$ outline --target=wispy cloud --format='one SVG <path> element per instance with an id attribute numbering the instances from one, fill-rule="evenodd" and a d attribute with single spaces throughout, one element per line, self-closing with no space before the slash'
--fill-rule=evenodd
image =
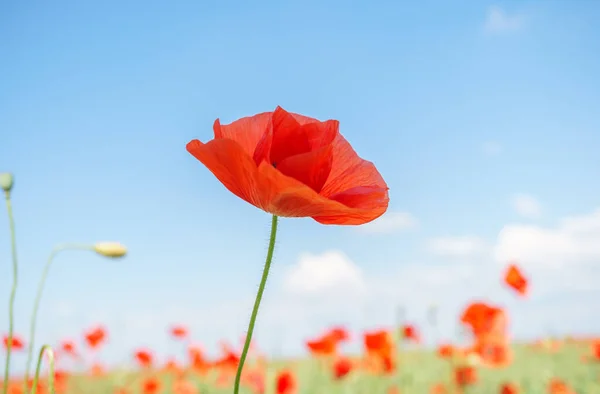
<path id="1" fill-rule="evenodd" d="M 520 215 L 527 218 L 536 218 L 540 216 L 542 211 L 541 205 L 537 199 L 530 195 L 521 193 L 513 196 L 511 201 L 514 209 Z"/>
<path id="2" fill-rule="evenodd" d="M 481 238 L 474 236 L 460 236 L 456 237 L 440 237 L 431 239 L 427 243 L 427 247 L 430 252 L 436 255 L 450 257 L 470 257 L 482 254 L 487 250 L 486 243 Z"/>
<path id="3" fill-rule="evenodd" d="M 511 15 L 498 6 L 492 6 L 488 8 L 484 29 L 487 34 L 502 34 L 514 32 L 521 30 L 525 24 L 525 15 L 516 13 Z"/>
<path id="4" fill-rule="evenodd" d="M 500 231 L 497 243 L 494 249 L 494 256 L 500 263 L 512 259 L 516 259 L 526 264 L 548 268 L 569 266 L 571 270 L 577 265 L 584 262 L 600 262 L 600 209 L 588 214 L 563 218 L 557 227 L 546 227 L 530 225 L 507 225 Z"/>
<path id="5" fill-rule="evenodd" d="M 414 228 L 418 226 L 418 221 L 414 216 L 407 212 L 387 212 L 386 214 L 372 222 L 357 228 L 360 231 L 369 233 L 384 234 L 394 233 L 395 232 Z"/>

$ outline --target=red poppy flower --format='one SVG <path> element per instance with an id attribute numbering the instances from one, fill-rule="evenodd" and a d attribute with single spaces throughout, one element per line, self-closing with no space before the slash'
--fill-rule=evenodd
<path id="1" fill-rule="evenodd" d="M 394 350 L 394 346 L 392 338 L 389 332 L 382 330 L 377 331 L 369 332 L 364 333 L 364 346 L 367 352 L 367 353 L 384 357 L 391 355 Z"/>
<path id="2" fill-rule="evenodd" d="M 93 349 L 98 347 L 103 343 L 107 336 L 106 331 L 102 326 L 98 326 L 90 330 L 85 333 L 85 339 L 89 347 L 93 348 Z"/>
<path id="3" fill-rule="evenodd" d="M 147 368 L 151 367 L 153 363 L 153 357 L 152 353 L 148 350 L 144 349 L 141 349 L 136 351 L 134 355 L 136 360 L 141 367 Z"/>
<path id="4" fill-rule="evenodd" d="M 347 358 L 343 357 L 336 360 L 333 366 L 333 372 L 334 378 L 338 380 L 343 378 L 350 373 L 353 367 L 352 361 Z"/>
<path id="5" fill-rule="evenodd" d="M 181 325 L 176 325 L 172 327 L 171 326 L 170 332 L 173 337 L 179 339 L 183 339 L 187 337 L 188 336 L 188 332 L 187 328 Z"/>
<path id="6" fill-rule="evenodd" d="M 524 276 L 519 268 L 514 264 L 510 264 L 505 274 L 504 278 L 504 282 L 510 287 L 515 290 L 518 294 L 522 295 L 526 295 L 528 288 L 528 280 Z"/>
<path id="7" fill-rule="evenodd" d="M 66 340 L 61 343 L 61 348 L 63 352 L 72 356 L 77 356 L 76 346 L 74 342 L 70 340 Z"/>
<path id="8" fill-rule="evenodd" d="M 504 312 L 502 309 L 480 302 L 474 302 L 466 308 L 461 317 L 461 321 L 470 327 L 474 336 L 481 336 L 496 331 L 503 331 L 501 326 L 505 323 L 506 317 Z"/>
<path id="9" fill-rule="evenodd" d="M 10 342 L 11 344 L 11 349 L 14 350 L 20 350 L 24 349 L 24 341 L 18 336 L 14 334 L 13 334 Z M 8 334 L 3 337 L 3 343 L 5 348 L 8 348 L 9 340 Z"/>
<path id="10" fill-rule="evenodd" d="M 455 352 L 455 348 L 453 345 L 447 344 L 443 344 L 438 346 L 437 353 L 439 357 L 444 358 L 449 358 L 453 356 Z"/>
<path id="11" fill-rule="evenodd" d="M 344 342 L 349 340 L 350 336 L 347 330 L 343 327 L 335 327 L 329 330 L 327 335 L 337 342 Z"/>
<path id="12" fill-rule="evenodd" d="M 142 390 L 143 394 L 155 394 L 159 392 L 161 387 L 160 381 L 157 378 L 153 377 L 149 377 L 151 378 L 146 378 L 142 383 Z"/>
<path id="13" fill-rule="evenodd" d="M 404 339 L 409 341 L 418 342 L 420 341 L 420 337 L 418 332 L 414 325 L 407 324 L 402 327 L 402 334 Z"/>
<path id="14" fill-rule="evenodd" d="M 282 371 L 277 375 L 276 380 L 276 394 L 295 394 L 297 391 L 297 385 L 295 376 L 292 372 L 288 371 Z"/>
<path id="15" fill-rule="evenodd" d="M 313 340 L 306 341 L 306 345 L 312 355 L 317 356 L 329 356 L 335 354 L 337 350 L 337 345 L 338 341 L 333 336 L 329 335 L 325 335 L 321 337 Z"/>
<path id="16" fill-rule="evenodd" d="M 500 389 L 500 394 L 519 394 L 520 392 L 519 388 L 516 384 L 511 382 L 507 382 L 502 385 Z"/>
<path id="17" fill-rule="evenodd" d="M 551 394 L 576 394 L 574 390 L 563 381 L 557 378 L 552 378 L 548 384 L 548 393 Z"/>
<path id="18" fill-rule="evenodd" d="M 471 385 L 477 382 L 478 378 L 477 371 L 476 369 L 470 366 L 462 366 L 455 368 L 454 373 L 455 382 L 458 386 L 463 387 Z"/>
<path id="19" fill-rule="evenodd" d="M 228 125 L 222 125 L 217 118 L 213 127 L 215 138 L 205 144 L 195 139 L 187 144 L 187 150 L 207 167 L 229 191 L 258 208 L 275 215 L 285 217 L 310 217 L 322 224 L 357 225 L 367 223 L 381 216 L 387 209 L 389 201 L 387 185 L 373 164 L 360 158 L 339 132 L 339 122 L 335 120 L 322 121 L 288 112 L 278 106 L 274 111 L 240 119 Z"/>
<path id="20" fill-rule="evenodd" d="M 492 338 L 478 338 L 471 350 L 478 354 L 484 364 L 489 367 L 498 368 L 506 367 L 511 364 L 513 356 L 512 351 L 508 342 L 503 340 L 499 341 Z"/>

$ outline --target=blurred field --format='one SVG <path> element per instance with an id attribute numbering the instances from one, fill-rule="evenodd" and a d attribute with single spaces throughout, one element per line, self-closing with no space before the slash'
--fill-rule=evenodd
<path id="1" fill-rule="evenodd" d="M 479 394 L 498 393 L 547 393 L 554 394 L 567 393 L 590 394 L 600 393 L 600 363 L 591 357 L 591 341 L 555 341 L 546 345 L 513 345 L 514 362 L 504 368 L 485 368 L 473 363 L 477 374 L 477 382 L 461 389 L 455 385 L 454 368 L 464 362 L 459 359 L 443 359 L 433 351 L 421 350 L 412 350 L 399 353 L 397 369 L 391 374 L 371 373 L 360 367 L 362 358 L 352 358 L 356 366 L 343 378 L 335 379 L 331 359 L 306 358 L 301 360 L 268 362 L 262 366 L 260 360 L 247 363 L 247 371 L 260 371 L 265 383 L 264 394 L 273 393 L 319 394 L 324 393 L 350 394 L 409 393 L 421 394 L 434 393 L 475 393 Z M 58 392 L 87 394 L 124 393 L 224 394 L 232 391 L 232 370 L 213 368 L 201 374 L 187 368 L 170 366 L 166 369 L 123 372 L 109 372 L 105 374 L 67 375 L 59 372 L 56 380 Z M 277 377 L 284 371 L 290 371 L 296 383 L 293 390 L 278 390 Z M 261 393 L 259 389 L 246 382 L 241 392 L 249 394 Z M 551 386 L 553 381 L 560 380 L 573 391 L 565 391 Z M 502 391 L 502 384 L 512 383 L 519 391 Z M 145 388 L 149 381 L 158 383 L 157 387 Z M 16 389 L 10 393 L 21 392 Z"/>

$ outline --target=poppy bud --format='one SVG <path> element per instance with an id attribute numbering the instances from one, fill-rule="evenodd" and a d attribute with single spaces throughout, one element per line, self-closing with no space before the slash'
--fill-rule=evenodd
<path id="1" fill-rule="evenodd" d="M 12 174 L 10 173 L 0 173 L 0 185 L 5 192 L 8 193 L 10 192 L 12 188 L 14 183 L 14 179 Z"/>
<path id="2" fill-rule="evenodd" d="M 99 254 L 103 256 L 113 258 L 117 258 L 122 257 L 126 255 L 127 251 L 126 247 L 117 242 L 99 242 L 94 245 L 94 251 Z"/>

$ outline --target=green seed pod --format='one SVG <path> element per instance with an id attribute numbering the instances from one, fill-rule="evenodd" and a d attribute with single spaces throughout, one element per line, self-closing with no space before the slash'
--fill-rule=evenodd
<path id="1" fill-rule="evenodd" d="M 14 183 L 14 179 L 12 174 L 10 173 L 0 173 L 0 186 L 6 193 L 10 192 L 12 188 Z"/>

